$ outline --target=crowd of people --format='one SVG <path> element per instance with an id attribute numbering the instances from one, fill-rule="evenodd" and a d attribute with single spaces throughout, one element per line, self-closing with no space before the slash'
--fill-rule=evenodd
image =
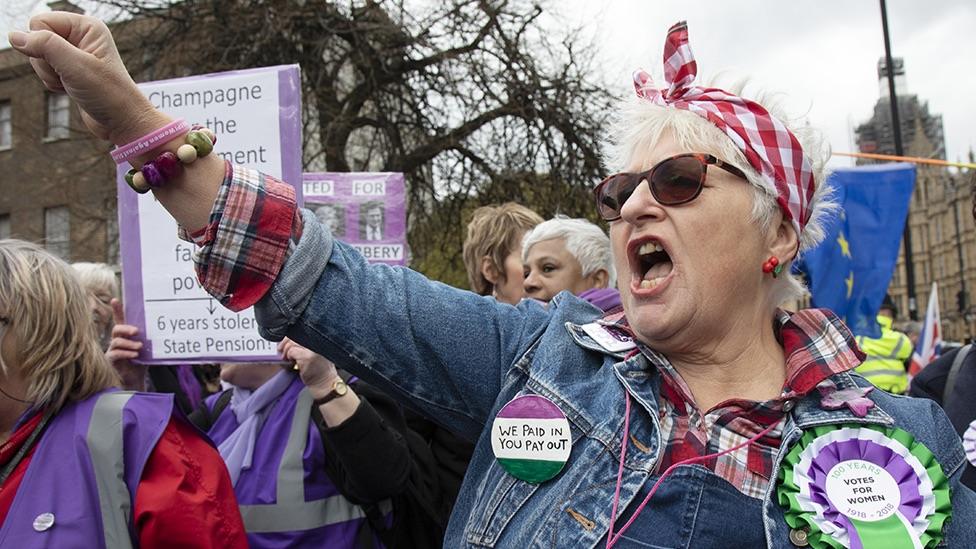
<path id="1" fill-rule="evenodd" d="M 607 166 L 616 171 L 595 188 L 596 213 L 609 225 L 609 235 L 587 219 L 546 219 L 516 203 L 487 206 L 473 212 L 462 253 L 472 292 L 448 287 L 408 269 L 369 263 L 312 212 L 298 207 L 292 188 L 266 175 L 206 154 L 214 142 L 199 132 L 181 133 L 127 159 L 198 249 L 194 259 L 200 285 L 231 311 L 254 306 L 262 337 L 279 342 L 280 362 L 220 364 L 219 384 L 199 366 L 140 366 L 138 328 L 125 323 L 113 268 L 102 265 L 67 265 L 33 244 L 0 240 L 0 546 L 47 547 L 519 547 L 895 547 L 976 546 L 976 494 L 968 486 L 973 469 L 960 438 L 973 416 L 972 400 L 955 394 L 974 386 L 968 353 L 945 357 L 948 380 L 926 400 L 892 395 L 906 389 L 886 377 L 899 354 L 873 354 L 828 310 L 781 308 L 805 290 L 790 268 L 798 256 L 818 243 L 833 206 L 823 184 L 829 152 L 816 132 L 791 120 L 774 102 L 749 100 L 740 91 L 699 86 L 686 24 L 678 23 L 667 32 L 663 86 L 639 71 L 609 130 Z M 11 33 L 10 44 L 27 56 L 47 87 L 69 93 L 92 132 L 118 145 L 151 141 L 174 121 L 148 104 L 125 70 L 106 25 L 88 16 L 52 12 L 32 18 L 30 33 Z"/>

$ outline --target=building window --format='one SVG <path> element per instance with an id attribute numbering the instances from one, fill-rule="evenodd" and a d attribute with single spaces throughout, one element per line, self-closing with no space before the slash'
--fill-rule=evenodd
<path id="1" fill-rule="evenodd" d="M 45 208 L 45 246 L 48 251 L 67 261 L 70 259 L 70 215 L 67 207 L 62 207 Z"/>
<path id="2" fill-rule="evenodd" d="M 10 214 L 2 214 L 0 217 L 0 240 L 5 239 L 11 238 L 12 234 L 11 229 Z"/>
<path id="3" fill-rule="evenodd" d="M 12 146 L 12 113 L 10 101 L 2 101 L 0 104 L 0 150 L 10 149 Z"/>
<path id="4" fill-rule="evenodd" d="M 70 105 L 68 96 L 64 94 L 49 93 L 47 96 L 47 120 L 45 137 L 50 140 L 61 139 L 66 139 L 69 135 L 69 125 Z"/>
<path id="5" fill-rule="evenodd" d="M 106 263 L 113 265 L 119 264 L 120 249 L 119 248 L 119 233 L 118 220 L 115 215 L 109 215 L 106 221 Z"/>

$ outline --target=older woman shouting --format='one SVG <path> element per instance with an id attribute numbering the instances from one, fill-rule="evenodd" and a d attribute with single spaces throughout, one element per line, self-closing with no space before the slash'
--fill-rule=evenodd
<path id="1" fill-rule="evenodd" d="M 964 453 L 947 420 L 934 404 L 872 392 L 864 380 L 848 372 L 863 359 L 843 322 L 824 310 L 787 313 L 776 306 L 801 288 L 788 271 L 798 252 L 816 242 L 825 205 L 821 190 L 825 152 L 803 132 L 791 131 L 768 107 L 726 91 L 698 86 L 686 25 L 678 24 L 667 35 L 664 85 L 657 89 L 643 72 L 635 77 L 637 97 L 623 105 L 612 133 L 617 173 L 596 189 L 599 211 L 609 222 L 626 318 L 605 318 L 592 306 L 566 293 L 555 296 L 547 309 L 530 301 L 515 307 L 429 281 L 413 271 L 369 264 L 352 248 L 335 240 L 310 212 L 296 210 L 291 189 L 267 176 L 203 156 L 155 187 L 154 194 L 201 246 L 197 269 L 203 285 L 225 305 L 235 309 L 254 305 L 266 336 L 288 336 L 426 412 L 447 427 L 478 443 L 446 536 L 447 547 L 794 547 L 890 547 L 975 546 L 976 495 L 958 484 Z M 118 144 L 145 142 L 171 119 L 152 108 L 124 72 L 106 29 L 91 19 L 54 13 L 33 18 L 34 33 L 11 35 L 12 46 L 29 55 L 48 87 L 67 89 L 87 115 L 92 128 Z M 154 178 L 156 159 L 184 145 L 182 137 L 131 161 Z"/>
<path id="2" fill-rule="evenodd" d="M 230 480 L 217 451 L 189 424 L 173 414 L 173 396 L 115 391 L 118 380 L 100 347 L 85 291 L 70 266 L 33 244 L 15 240 L 0 240 L 0 442 L 0 546 L 24 548 L 47 547 L 247 547 L 247 542 Z"/>

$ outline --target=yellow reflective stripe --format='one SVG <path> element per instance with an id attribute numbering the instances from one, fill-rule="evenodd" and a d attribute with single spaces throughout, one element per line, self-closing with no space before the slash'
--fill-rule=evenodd
<path id="1" fill-rule="evenodd" d="M 884 376 L 890 376 L 898 378 L 905 377 L 906 375 L 904 369 L 898 370 L 872 370 L 860 372 L 862 376 L 868 379 Z"/>
<path id="2" fill-rule="evenodd" d="M 896 346 L 894 348 L 889 354 L 887 358 L 894 360 L 897 360 L 898 353 L 901 349 L 906 339 L 905 337 L 898 337 Z"/>
<path id="3" fill-rule="evenodd" d="M 92 413 L 86 438 L 96 482 L 99 500 L 105 547 L 128 549 L 133 547 L 128 526 L 131 514 L 131 506 L 130 495 L 124 480 L 123 434 L 123 420 L 122 411 L 133 394 L 129 392 L 114 392 L 101 395 L 95 405 Z"/>

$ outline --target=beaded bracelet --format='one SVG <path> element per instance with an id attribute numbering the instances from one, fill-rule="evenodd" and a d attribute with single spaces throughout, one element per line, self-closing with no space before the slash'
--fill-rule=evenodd
<path id="1" fill-rule="evenodd" d="M 161 153 L 156 159 L 144 164 L 141 169 L 130 169 L 123 178 L 136 193 L 143 194 L 155 188 L 161 188 L 168 182 L 181 174 L 184 164 L 189 165 L 198 159 L 211 153 L 216 142 L 216 136 L 209 128 L 194 126 L 192 130 L 186 134 L 185 143 L 179 147 L 175 153 L 168 151 Z"/>

